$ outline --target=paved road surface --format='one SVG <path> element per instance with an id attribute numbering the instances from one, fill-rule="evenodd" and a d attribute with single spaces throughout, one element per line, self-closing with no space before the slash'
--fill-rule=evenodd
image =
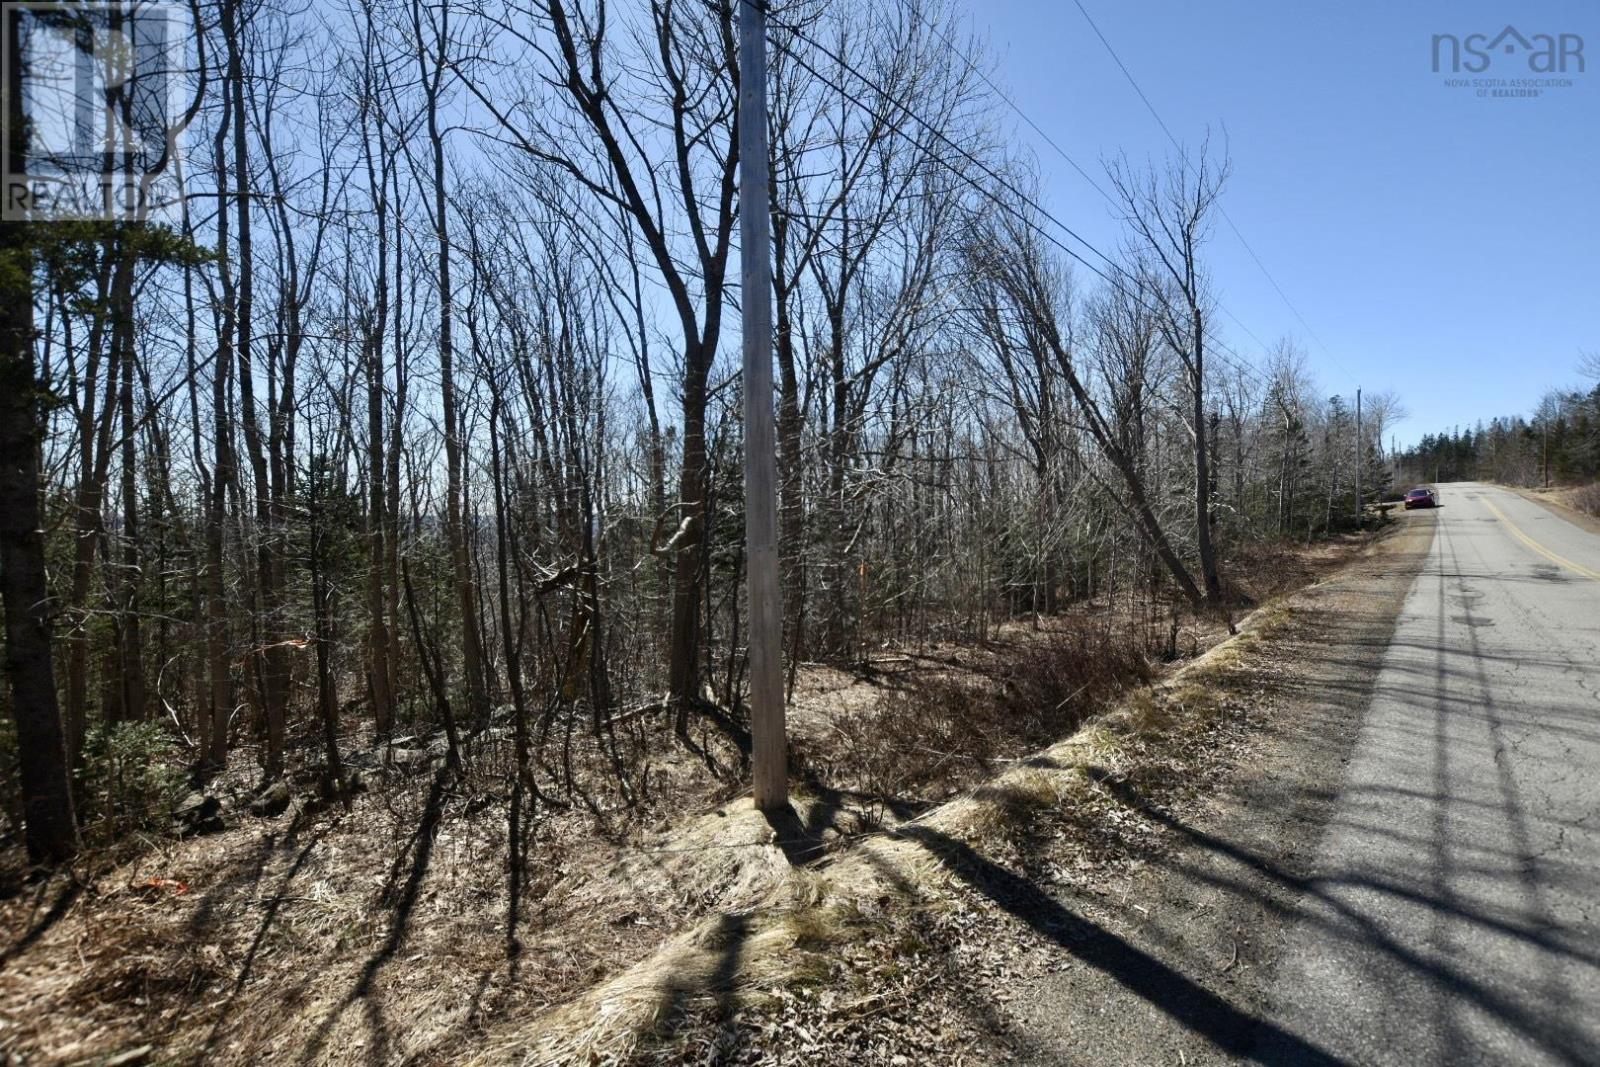
<path id="1" fill-rule="evenodd" d="M 1329 1062 L 1403 1065 L 1600 1064 L 1600 538 L 1511 493 L 1475 483 L 1445 484 L 1431 554 L 1407 597 L 1312 873 L 1326 892 L 1303 899 L 1270 984 L 1272 1032 L 1249 1058 L 1268 1063 L 1305 1063 L 1308 1047 L 1326 1051 Z"/>

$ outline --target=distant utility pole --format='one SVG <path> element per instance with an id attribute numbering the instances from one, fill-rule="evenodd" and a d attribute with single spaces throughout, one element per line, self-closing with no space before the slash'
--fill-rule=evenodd
<path id="1" fill-rule="evenodd" d="M 772 364 L 772 319 L 769 224 L 770 195 L 767 126 L 766 0 L 740 0 L 740 85 L 738 127 L 740 162 L 740 213 L 742 292 L 744 440 L 747 574 L 752 721 L 753 791 L 755 805 L 766 813 L 782 809 L 788 804 L 785 714 L 781 656 L 782 617 L 776 536 L 777 506 Z"/>
<path id="2" fill-rule="evenodd" d="M 1544 434 L 1542 434 L 1541 457 L 1539 461 L 1539 466 L 1544 467 L 1544 488 L 1549 491 L 1550 485 L 1550 411 L 1544 411 L 1544 418 L 1539 419 L 1544 425 Z"/>
<path id="3" fill-rule="evenodd" d="M 1355 514 L 1358 531 L 1364 524 L 1362 480 L 1363 449 L 1362 444 L 1362 390 L 1358 387 L 1356 394 L 1355 421 L 1355 477 L 1356 509 Z"/>
<path id="4" fill-rule="evenodd" d="M 1548 489 L 1550 485 L 1549 440 L 1549 422 L 1547 417 L 1544 421 L 1542 433 L 1542 460 L 1541 458 L 1543 488 Z"/>

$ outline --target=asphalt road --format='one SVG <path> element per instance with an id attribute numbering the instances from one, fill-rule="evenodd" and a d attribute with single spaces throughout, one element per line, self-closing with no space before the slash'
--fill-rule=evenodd
<path id="1" fill-rule="evenodd" d="M 1475 483 L 1445 484 L 1430 553 L 1404 602 L 1326 827 L 1308 867 L 1314 891 L 1299 900 L 1268 982 L 1264 1016 L 1273 1025 L 1246 1059 L 1264 1063 L 1600 1065 L 1600 537 L 1513 493 Z"/>

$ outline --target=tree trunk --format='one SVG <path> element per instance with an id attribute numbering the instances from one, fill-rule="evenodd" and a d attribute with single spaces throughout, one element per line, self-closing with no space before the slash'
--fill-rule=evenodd
<path id="1" fill-rule="evenodd" d="M 252 192 L 246 118 L 242 0 L 226 0 L 222 7 L 222 28 L 227 55 L 227 80 L 232 86 L 230 128 L 232 151 L 237 280 L 231 295 L 236 306 L 234 353 L 237 365 L 241 421 L 251 466 L 256 526 L 256 575 L 261 623 L 255 653 L 259 669 L 259 709 L 267 737 L 262 769 L 267 780 L 282 774 L 289 678 L 287 647 L 283 639 L 283 604 L 277 508 L 272 497 L 272 482 L 254 394 L 253 331 L 254 261 L 251 206 Z"/>
<path id="2" fill-rule="evenodd" d="M 460 614 L 463 657 L 469 715 L 474 722 L 486 722 L 489 710 L 477 600 L 464 528 L 463 479 L 463 449 L 454 378 L 453 317 L 450 246 L 446 188 L 446 167 L 443 132 L 439 124 L 438 103 L 441 81 L 447 62 L 449 2 L 440 5 L 437 48 L 431 70 L 419 55 L 427 106 L 427 129 L 431 149 L 433 216 L 437 246 L 437 274 L 439 309 L 438 351 L 447 466 L 446 538 L 452 562 L 455 591 Z M 413 5 L 413 20 L 421 49 L 421 20 L 417 5 Z"/>
<path id="3" fill-rule="evenodd" d="M 686 364 L 683 415 L 682 463 L 679 498 L 685 511 L 676 544 L 672 625 L 669 649 L 669 696 L 677 709 L 676 728 L 681 738 L 687 736 L 687 706 L 700 697 L 701 664 L 699 660 L 701 627 L 700 604 L 703 582 L 703 541 L 707 498 L 705 432 L 706 380 L 709 370 L 698 349 L 692 345 Z"/>
<path id="4" fill-rule="evenodd" d="M 390 662 L 391 641 L 386 586 L 388 512 L 386 506 L 387 466 L 385 460 L 385 390 L 383 350 L 389 310 L 389 185 L 391 162 L 384 118 L 371 113 L 378 95 L 371 67 L 364 72 L 364 87 L 369 95 L 362 102 L 360 120 L 363 162 L 376 239 L 373 305 L 365 317 L 361 356 L 366 382 L 367 430 L 367 588 L 368 628 L 366 639 L 368 689 L 372 700 L 375 732 L 381 737 L 389 737 L 394 725 L 393 667 Z M 368 9 L 368 33 L 372 32 L 372 12 Z M 376 149 L 371 141 L 376 131 Z"/>
<path id="5" fill-rule="evenodd" d="M 1194 349 L 1191 368 L 1192 412 L 1194 439 L 1194 507 L 1197 549 L 1204 586 L 1206 602 L 1214 606 L 1220 602 L 1222 594 L 1215 553 L 1210 515 L 1211 490 L 1210 455 L 1207 445 L 1207 426 L 1204 408 L 1204 353 L 1203 316 L 1195 307 L 1192 311 Z"/>
<path id="6" fill-rule="evenodd" d="M 72 623 L 68 638 L 65 722 L 68 757 L 74 769 L 79 766 L 88 723 L 88 693 L 90 662 L 88 603 L 92 588 L 96 552 L 103 534 L 102 507 L 108 477 L 121 345 L 105 343 L 109 315 L 98 315 L 87 336 L 89 353 L 83 380 L 83 399 L 78 421 L 79 470 L 73 510 L 73 561 L 67 606 Z M 133 263 L 125 248 L 108 239 L 96 287 L 97 298 L 114 305 L 113 295 L 131 286 Z M 101 356 L 106 347 L 104 395 L 96 401 Z"/>
<path id="7" fill-rule="evenodd" d="M 58 704 L 52 664 L 44 542 L 40 512 L 40 475 L 39 460 L 41 395 L 34 366 L 33 260 L 26 223 L 0 221 L 0 394 L 0 599 L 4 600 L 5 668 L 17 732 L 25 839 L 30 862 L 62 862 L 72 859 L 78 847 L 67 750 Z M 6 9 L 8 47 L 4 91 L 9 143 L 4 146 L 13 173 L 22 173 L 23 137 L 20 13 Z"/>
<path id="8" fill-rule="evenodd" d="M 129 286 L 126 303 L 119 302 L 115 313 L 118 317 L 117 342 L 123 347 L 120 402 L 122 442 L 121 457 L 121 483 L 124 519 L 121 534 L 121 596 L 118 608 L 118 663 L 120 670 L 119 717 L 123 722 L 143 722 L 146 717 L 146 687 L 143 666 L 143 650 L 139 604 L 139 590 L 142 573 L 138 500 L 137 439 L 133 400 L 134 369 L 132 292 Z"/>
<path id="9" fill-rule="evenodd" d="M 0 590 L 5 612 L 5 667 L 16 726 L 27 851 L 31 862 L 62 862 L 74 856 L 78 844 L 71 792 L 66 742 L 58 707 L 52 664 L 43 535 L 40 522 L 37 413 L 39 392 L 32 376 L 32 298 L 13 282 L 0 306 Z M 12 263 L 26 255 L 12 247 Z"/>
<path id="10" fill-rule="evenodd" d="M 781 291 L 775 303 L 776 323 L 776 356 L 779 391 L 776 427 L 780 493 L 780 558 L 782 562 L 783 599 L 789 613 L 790 662 L 797 663 L 806 657 L 801 630 L 805 603 L 805 518 L 803 492 L 802 422 L 793 332 L 788 294 Z"/>
<path id="11" fill-rule="evenodd" d="M 385 593 L 386 533 L 384 438 L 384 398 L 382 345 L 383 319 L 379 317 L 377 326 L 366 340 L 367 409 L 368 419 L 368 589 L 368 680 L 372 698 L 375 728 L 379 736 L 387 736 L 393 729 L 393 694 L 390 688 L 391 669 L 388 660 L 390 644 L 386 614 L 387 600 Z"/>

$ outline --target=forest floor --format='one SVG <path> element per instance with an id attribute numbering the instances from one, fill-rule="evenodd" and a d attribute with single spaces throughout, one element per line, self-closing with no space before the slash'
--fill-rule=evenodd
<path id="1" fill-rule="evenodd" d="M 1039 945 L 1071 931 L 1009 907 L 1008 894 L 1064 885 L 1097 897 L 1112 893 L 1170 831 L 1117 799 L 1116 782 L 1136 782 L 1161 804 L 1195 803 L 1248 752 L 1273 674 L 1269 649 L 1315 582 L 1381 550 L 1356 537 L 1235 563 L 1244 595 L 1263 606 L 1231 642 L 1222 621 L 1186 621 L 1162 635 L 1178 659 L 1156 667 L 1152 686 L 1099 677 L 1082 727 L 1048 748 L 1029 737 L 951 734 L 915 753 L 886 745 L 865 759 L 856 751 L 896 715 L 922 722 L 920 700 L 995 691 L 1044 643 L 1065 634 L 1167 631 L 1168 620 L 1133 619 L 1101 605 L 1043 625 L 1008 623 L 982 644 L 875 650 L 856 670 L 807 666 L 797 675 L 792 715 L 801 787 L 791 825 L 774 831 L 741 794 L 737 780 L 672 746 L 666 723 L 638 724 L 655 761 L 632 805 L 598 791 L 587 804 L 537 811 L 514 951 L 508 948 L 507 829 L 502 785 L 511 754 L 502 730 L 473 742 L 468 775 L 454 778 L 428 758 L 380 763 L 350 813 L 296 799 L 276 816 L 247 815 L 244 771 L 228 784 L 241 805 L 221 832 L 186 838 L 145 836 L 85 857 L 70 874 L 18 887 L 0 905 L 0 1055 L 5 1063 L 362 1063 L 865 1060 L 988 1058 L 1007 1045 L 1006 990 L 1055 966 Z M 714 762 L 734 767 L 738 753 L 700 735 Z M 996 895 L 971 873 L 990 870 L 1016 884 Z"/>

